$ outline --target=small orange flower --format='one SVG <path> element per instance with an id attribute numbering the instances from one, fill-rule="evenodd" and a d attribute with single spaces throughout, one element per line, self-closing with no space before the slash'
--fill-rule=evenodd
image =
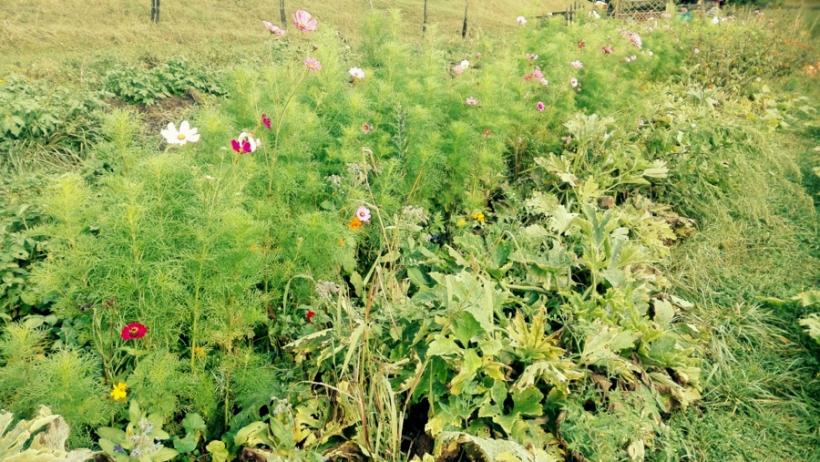
<path id="1" fill-rule="evenodd" d="M 363 222 L 357 217 L 353 217 L 348 224 L 349 229 L 354 230 L 354 231 L 359 229 L 363 226 Z"/>

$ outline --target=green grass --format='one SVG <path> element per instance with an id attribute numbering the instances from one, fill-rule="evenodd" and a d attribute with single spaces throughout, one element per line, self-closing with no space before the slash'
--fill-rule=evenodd
<path id="1" fill-rule="evenodd" d="M 742 166 L 735 187 L 721 202 L 703 202 L 700 232 L 676 249 L 673 260 L 677 279 L 674 284 L 697 305 L 687 320 L 699 328 L 706 340 L 707 350 L 703 399 L 693 412 L 679 414 L 670 421 L 672 446 L 680 446 L 684 460 L 705 460 L 805 461 L 818 460 L 817 448 L 820 441 L 820 383 L 817 379 L 817 348 L 796 326 L 802 310 L 790 304 L 764 304 L 767 297 L 786 298 L 816 286 L 820 275 L 818 253 L 818 217 L 813 199 L 818 191 L 804 188 L 815 179 L 802 177 L 807 154 L 815 148 L 814 140 L 804 134 L 778 137 L 779 150 L 762 150 L 759 157 L 751 156 L 735 165 Z"/>

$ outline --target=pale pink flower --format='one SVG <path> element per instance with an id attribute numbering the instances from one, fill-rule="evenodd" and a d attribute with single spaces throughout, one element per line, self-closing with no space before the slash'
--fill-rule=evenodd
<path id="1" fill-rule="evenodd" d="M 694 54 L 698 54 L 700 53 L 700 49 L 698 48 L 694 48 L 693 51 Z"/>
<path id="2" fill-rule="evenodd" d="M 545 103 L 541 101 L 538 101 L 535 106 L 537 111 L 539 112 L 543 112 L 545 109 Z"/>
<path id="3" fill-rule="evenodd" d="M 453 66 L 452 70 L 454 75 L 458 76 L 462 74 L 469 68 L 471 64 L 470 61 L 466 60 L 463 60 L 459 63 Z"/>
<path id="4" fill-rule="evenodd" d="M 526 56 L 529 61 L 534 61 L 538 59 L 538 55 L 533 53 L 527 53 Z"/>
<path id="5" fill-rule="evenodd" d="M 579 70 L 583 68 L 583 64 L 582 62 L 578 60 L 575 60 L 570 63 L 570 64 L 574 69 Z"/>
<path id="6" fill-rule="evenodd" d="M 544 79 L 544 77 L 543 72 L 539 69 L 541 68 L 535 68 L 534 70 L 524 76 L 524 80 L 528 81 L 532 80 L 539 81 L 543 79 Z"/>
<path id="7" fill-rule="evenodd" d="M 527 24 L 527 19 L 523 16 L 519 16 L 516 18 L 516 22 L 519 26 L 523 26 Z"/>
<path id="8" fill-rule="evenodd" d="M 608 45 L 603 47 L 602 48 L 601 50 L 603 54 L 611 54 L 613 53 L 613 49 L 612 46 Z"/>
<path id="9" fill-rule="evenodd" d="M 570 80 L 570 84 L 572 88 L 576 88 L 579 86 L 579 82 L 576 77 L 572 77 Z"/>
<path id="10" fill-rule="evenodd" d="M 370 222 L 371 218 L 371 214 L 370 210 L 366 207 L 362 206 L 358 208 L 356 212 L 356 216 L 361 222 L 366 223 Z"/>
<path id="11" fill-rule="evenodd" d="M 372 132 L 373 128 L 372 124 L 371 124 L 368 122 L 364 122 L 361 127 L 361 129 L 364 134 L 368 134 Z"/>
<path id="12" fill-rule="evenodd" d="M 642 41 L 641 36 L 634 32 L 627 32 L 627 37 L 632 44 L 639 49 L 642 48 Z"/>
<path id="13" fill-rule="evenodd" d="M 480 103 L 479 102 L 476 97 L 470 96 L 465 99 L 465 104 L 469 106 L 476 106 Z"/>
<path id="14" fill-rule="evenodd" d="M 321 64 L 317 59 L 312 57 L 308 57 L 304 62 L 305 65 L 310 72 L 319 72 L 321 69 Z"/>
<path id="15" fill-rule="evenodd" d="M 311 14 L 304 10 L 297 10 L 293 16 L 293 21 L 294 25 L 299 31 L 304 32 L 312 32 L 316 30 L 318 25 L 317 20 L 313 18 Z"/>
<path id="16" fill-rule="evenodd" d="M 352 67 L 348 72 L 351 77 L 353 81 L 362 80 L 365 78 L 365 73 L 363 69 L 356 67 Z"/>
<path id="17" fill-rule="evenodd" d="M 271 22 L 262 20 L 263 24 L 268 31 L 272 34 L 278 37 L 282 37 L 286 35 L 286 31 L 283 29 L 277 26 Z"/>

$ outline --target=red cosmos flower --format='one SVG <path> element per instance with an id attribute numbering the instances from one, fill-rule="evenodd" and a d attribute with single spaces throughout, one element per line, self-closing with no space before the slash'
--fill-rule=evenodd
<path id="1" fill-rule="evenodd" d="M 144 338 L 147 332 L 147 327 L 139 322 L 133 322 L 124 326 L 121 332 L 121 338 L 126 341 Z"/>
<path id="2" fill-rule="evenodd" d="M 306 313 L 306 316 L 307 322 L 311 322 L 312 318 L 315 317 L 316 313 L 312 310 L 308 310 Z"/>
<path id="3" fill-rule="evenodd" d="M 266 113 L 263 113 L 261 117 L 262 124 L 268 129 L 271 129 L 272 123 L 271 119 L 270 119 Z"/>

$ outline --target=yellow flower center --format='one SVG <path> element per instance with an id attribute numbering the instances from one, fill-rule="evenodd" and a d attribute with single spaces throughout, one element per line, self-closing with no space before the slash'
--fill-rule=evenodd
<path id="1" fill-rule="evenodd" d="M 139 328 L 135 326 L 133 326 L 129 328 L 129 332 L 131 335 L 135 335 L 139 333 Z"/>
<path id="2" fill-rule="evenodd" d="M 183 133 L 179 133 L 177 136 L 178 140 L 184 140 L 186 139 L 186 135 Z"/>

